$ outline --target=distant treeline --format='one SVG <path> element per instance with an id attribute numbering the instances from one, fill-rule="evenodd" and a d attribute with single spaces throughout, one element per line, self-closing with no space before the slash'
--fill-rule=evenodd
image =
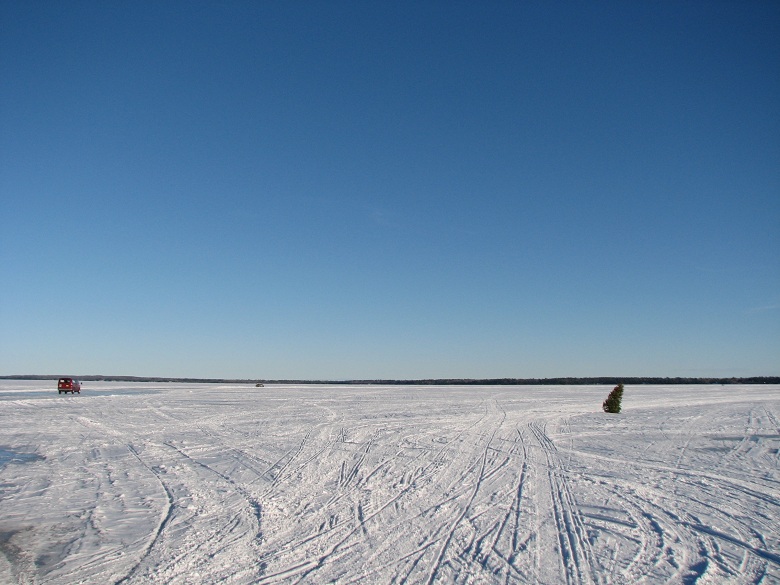
<path id="1" fill-rule="evenodd" d="M 650 384 L 655 385 L 668 384 L 672 385 L 683 384 L 780 384 L 780 377 L 768 377 L 719 378 L 647 377 L 577 377 L 555 378 L 509 378 L 487 379 L 435 379 L 413 380 L 360 380 L 341 382 L 347 384 L 420 385 L 614 385 L 620 383 L 634 385 Z"/>
<path id="2" fill-rule="evenodd" d="M 629 385 L 728 384 L 780 384 L 780 376 L 737 377 L 725 378 L 703 377 L 694 378 L 690 377 L 587 377 L 462 379 L 445 378 L 441 379 L 399 380 L 340 380 L 336 381 L 314 380 L 290 380 L 186 378 L 125 376 L 86 375 L 82 376 L 71 376 L 83 381 L 132 382 L 224 383 L 235 384 L 330 384 L 353 385 L 613 385 L 621 383 Z M 46 375 L 11 375 L 0 377 L 7 380 L 55 380 L 62 376 Z"/>

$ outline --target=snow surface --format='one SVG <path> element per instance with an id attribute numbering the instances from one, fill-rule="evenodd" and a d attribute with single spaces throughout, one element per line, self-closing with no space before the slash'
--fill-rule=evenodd
<path id="1" fill-rule="evenodd" d="M 57 395 L 55 382 L 0 382 L 0 583 L 92 584 L 185 583 L 536 583 L 780 583 L 780 386 L 627 386 L 619 416 L 600 412 L 610 387 L 253 386 L 189 384 L 85 383 L 81 395 Z"/>

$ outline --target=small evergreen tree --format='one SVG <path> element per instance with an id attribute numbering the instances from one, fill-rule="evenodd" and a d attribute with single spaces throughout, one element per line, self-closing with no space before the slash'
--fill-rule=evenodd
<path id="1" fill-rule="evenodd" d="M 603 404 L 603 410 L 607 413 L 620 413 L 622 397 L 624 389 L 622 383 L 620 383 L 612 390 Z"/>

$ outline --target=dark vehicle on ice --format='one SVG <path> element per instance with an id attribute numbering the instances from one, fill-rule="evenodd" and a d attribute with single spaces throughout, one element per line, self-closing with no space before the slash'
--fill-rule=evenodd
<path id="1" fill-rule="evenodd" d="M 71 378 L 60 378 L 58 381 L 58 393 L 80 393 L 81 384 L 78 380 Z"/>

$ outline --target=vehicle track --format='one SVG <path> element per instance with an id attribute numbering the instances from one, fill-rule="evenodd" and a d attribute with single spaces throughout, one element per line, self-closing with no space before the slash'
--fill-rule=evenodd
<path id="1" fill-rule="evenodd" d="M 514 488 L 512 501 L 503 517 L 485 558 L 483 562 L 487 563 L 492 552 L 505 563 L 506 569 L 504 583 L 508 585 L 513 573 L 523 580 L 530 581 L 531 575 L 526 575 L 514 562 L 518 555 L 527 548 L 531 536 L 527 529 L 523 529 L 521 518 L 523 507 L 523 493 L 526 486 L 529 469 L 529 462 L 528 451 L 523 430 L 516 428 L 517 437 L 515 445 L 519 443 L 522 454 L 522 464 Z M 507 553 L 503 553 L 499 548 L 499 542 L 508 529 L 509 536 L 509 545 Z M 538 559 L 533 559 L 530 565 L 534 566 L 538 564 Z M 524 532 L 526 538 L 521 538 Z"/>
<path id="2" fill-rule="evenodd" d="M 579 512 L 578 505 L 569 487 L 566 470 L 561 461 L 556 446 L 546 433 L 543 425 L 537 422 L 532 422 L 527 426 L 533 434 L 545 457 L 547 465 L 547 472 L 554 516 L 557 529 L 560 548 L 560 558 L 566 582 L 572 585 L 576 584 L 599 583 L 598 572 L 586 527 Z"/>
<path id="3" fill-rule="evenodd" d="M 391 497 L 377 501 L 369 497 L 371 486 L 366 484 L 370 477 L 373 484 L 385 485 L 385 471 L 396 477 L 400 469 L 387 461 L 399 461 L 399 451 L 384 447 L 370 467 L 371 471 L 364 475 L 362 471 L 374 444 L 381 436 L 376 428 L 367 440 L 357 444 L 352 463 L 347 459 L 342 461 L 336 486 L 337 494 L 328 501 L 326 506 L 341 506 L 349 502 L 352 510 L 349 514 L 336 513 L 339 520 L 322 527 L 317 534 L 297 543 L 291 541 L 280 553 L 301 556 L 296 551 L 302 546 L 311 546 L 313 538 L 331 540 L 335 530 L 345 531 L 336 543 L 317 558 L 315 563 L 303 563 L 290 567 L 267 573 L 264 578 L 268 582 L 289 579 L 295 574 L 301 574 L 301 579 L 311 578 L 315 572 L 333 564 L 333 555 L 358 546 L 358 550 L 366 545 L 360 543 L 370 537 L 371 523 L 381 523 L 384 517 L 385 532 L 402 534 L 415 517 L 422 519 L 434 515 L 438 516 L 443 507 L 455 505 L 462 496 L 477 493 L 482 482 L 489 481 L 497 472 L 496 468 L 505 466 L 509 458 L 502 456 L 496 457 L 496 451 L 490 447 L 500 424 L 485 432 L 479 430 L 486 419 L 483 413 L 475 428 L 463 428 L 427 457 L 425 464 L 402 473 L 403 479 L 400 484 L 394 482 L 398 489 Z M 450 469 L 453 462 L 461 460 L 460 450 L 467 445 L 466 432 L 482 436 L 480 457 L 464 471 L 453 478 L 453 483 L 443 491 L 450 492 L 445 498 L 388 526 L 386 520 L 395 517 L 402 509 L 399 505 L 405 499 L 409 500 L 406 506 L 415 502 L 418 494 L 441 485 L 442 473 Z M 436 526 L 430 541 L 421 543 L 419 557 L 404 555 L 405 562 L 384 561 L 383 566 L 404 565 L 394 579 L 397 583 L 406 581 L 417 568 L 423 557 L 439 542 L 437 554 L 442 562 L 459 524 L 467 517 L 470 510 L 468 503 L 460 505 L 458 516 Z M 378 559 L 391 551 L 392 543 L 391 539 L 373 558 Z M 337 436 L 345 438 L 347 434 L 340 432 Z M 506 416 L 500 413 L 501 423 Z M 460 559 L 457 553 L 451 560 Z"/>
<path id="4" fill-rule="evenodd" d="M 255 498 L 229 476 L 192 457 L 175 445 L 167 442 L 159 446 L 147 444 L 145 449 L 154 451 L 152 457 L 170 462 L 168 468 L 179 468 L 178 472 L 171 471 L 165 481 L 155 465 L 146 464 L 166 488 L 170 498 L 170 506 L 166 520 L 162 523 L 146 553 L 123 582 L 146 581 L 152 574 L 171 582 L 182 579 L 195 568 L 206 569 L 209 573 L 217 575 L 230 569 L 219 566 L 215 561 L 221 553 L 231 550 L 251 548 L 261 537 L 261 505 Z M 197 490 L 199 506 L 195 509 L 177 504 L 176 492 L 188 493 L 187 483 L 197 483 L 192 489 Z M 247 556 L 240 572 L 249 582 L 260 573 L 261 567 Z M 221 503 L 224 507 L 216 517 L 213 500 Z M 216 482 L 210 486 L 201 479 L 211 476 Z M 171 542 L 177 542 L 175 549 L 171 549 Z M 157 546 L 165 539 L 167 544 Z M 171 529 L 175 525 L 175 534 Z"/>
<path id="5" fill-rule="evenodd" d="M 159 540 L 165 529 L 172 517 L 174 508 L 174 498 L 171 491 L 164 481 L 160 478 L 160 474 L 152 467 L 147 464 L 141 457 L 135 447 L 128 445 L 128 448 L 133 455 L 147 470 L 155 476 L 166 495 L 167 503 L 157 527 L 140 557 L 135 564 L 125 576 L 115 582 L 115 585 L 118 585 L 129 582 L 133 579 L 140 570 L 144 562 L 149 556 L 153 548 Z"/>
<path id="6" fill-rule="evenodd" d="M 681 458 L 677 457 L 673 466 L 648 459 L 625 459 L 577 450 L 574 445 L 567 451 L 575 461 L 591 461 L 588 480 L 600 485 L 588 490 L 593 499 L 597 492 L 608 492 L 607 500 L 629 515 L 635 529 L 605 515 L 591 516 L 600 531 L 608 537 L 612 533 L 619 541 L 630 542 L 635 534 L 640 546 L 628 565 L 622 568 L 615 567 L 604 573 L 630 582 L 690 582 L 709 579 L 717 581 L 738 579 L 742 583 L 761 583 L 769 573 L 777 575 L 779 557 L 772 550 L 765 535 L 773 533 L 780 506 L 777 498 L 771 495 L 764 476 L 758 481 L 736 465 L 724 465 L 723 459 L 738 461 L 747 457 L 753 460 L 762 451 L 761 440 L 773 440 L 773 435 L 765 430 L 770 419 L 763 410 L 750 409 L 743 438 L 710 469 L 703 470 L 679 464 Z M 691 454 L 700 449 L 690 435 L 698 432 L 701 438 L 712 432 L 704 424 L 685 436 L 669 436 L 673 443 L 680 437 Z M 625 478 L 618 483 L 610 474 L 601 481 L 595 468 L 602 461 L 606 469 L 613 468 L 617 460 Z M 749 444 L 756 445 L 756 453 L 748 453 Z M 641 476 L 654 479 L 639 483 Z M 741 479 L 728 475 L 740 472 Z M 760 437 L 747 442 L 744 437 Z M 724 411 L 720 418 L 725 419 L 729 411 Z"/>

